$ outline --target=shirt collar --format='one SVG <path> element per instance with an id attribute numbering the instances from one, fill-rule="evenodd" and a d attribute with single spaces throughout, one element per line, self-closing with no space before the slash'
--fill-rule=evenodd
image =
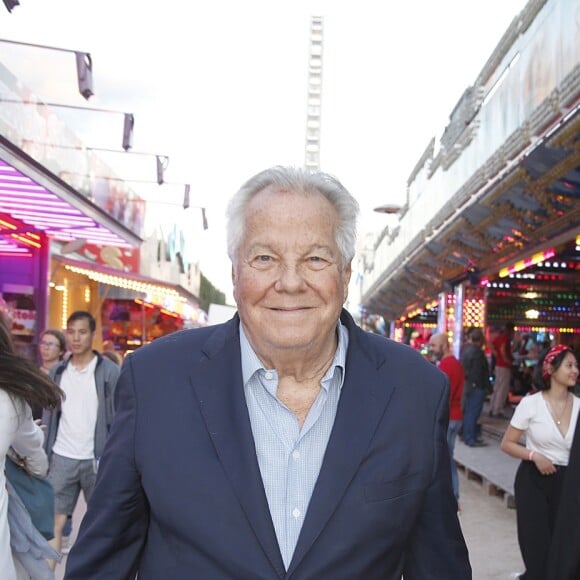
<path id="1" fill-rule="evenodd" d="M 344 381 L 346 361 L 346 356 L 349 340 L 347 328 L 338 319 L 336 328 L 338 339 L 338 345 L 331 365 L 322 380 L 322 385 L 326 388 L 325 384 L 334 376 L 336 368 L 340 369 L 340 387 L 341 389 Z M 244 331 L 243 324 L 240 322 L 239 326 L 242 370 L 243 383 L 246 384 L 257 371 L 266 369 L 253 349 Z"/>

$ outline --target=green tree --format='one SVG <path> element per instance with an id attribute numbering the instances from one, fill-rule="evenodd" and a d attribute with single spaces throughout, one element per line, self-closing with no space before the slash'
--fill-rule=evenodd
<path id="1" fill-rule="evenodd" d="M 225 293 L 220 291 L 216 288 L 213 285 L 201 272 L 200 275 L 200 306 L 205 312 L 209 312 L 209 305 L 212 303 L 221 305 L 225 305 Z"/>

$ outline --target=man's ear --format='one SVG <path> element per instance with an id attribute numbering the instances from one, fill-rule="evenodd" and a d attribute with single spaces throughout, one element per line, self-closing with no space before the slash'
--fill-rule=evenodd
<path id="1" fill-rule="evenodd" d="M 351 277 L 352 271 L 352 261 L 350 261 L 346 266 L 344 270 L 344 301 L 346 301 L 348 294 L 349 285 Z"/>

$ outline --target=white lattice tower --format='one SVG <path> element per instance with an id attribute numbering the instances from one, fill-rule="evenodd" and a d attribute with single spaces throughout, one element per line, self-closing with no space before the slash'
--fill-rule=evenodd
<path id="1" fill-rule="evenodd" d="M 306 123 L 305 168 L 312 173 L 320 169 L 320 145 L 321 123 L 322 83 L 323 57 L 323 18 L 314 15 L 311 19 L 310 36 L 310 46 L 308 66 L 307 118 Z"/>

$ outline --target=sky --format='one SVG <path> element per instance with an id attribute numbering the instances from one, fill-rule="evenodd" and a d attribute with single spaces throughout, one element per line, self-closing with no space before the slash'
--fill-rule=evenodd
<path id="1" fill-rule="evenodd" d="M 525 0 L 489 0 L 485 3 L 462 0 L 387 2 L 380 0 L 291 0 L 226 0 L 209 2 L 174 0 L 21 0 L 11 13 L 0 7 L 0 39 L 89 52 L 92 58 L 95 93 L 88 102 L 78 94 L 73 54 L 0 42 L 0 59 L 32 92 L 47 102 L 135 114 L 133 154 L 101 153 L 124 179 L 155 182 L 155 154 L 170 157 L 164 180 L 175 185 L 134 184 L 133 190 L 150 200 L 149 230 L 160 220 L 162 226 L 175 220 L 191 233 L 193 255 L 197 253 L 203 274 L 231 300 L 230 267 L 225 248 L 225 210 L 228 200 L 250 176 L 274 164 L 303 166 L 304 160 L 310 17 L 323 16 L 324 26 L 321 147 L 321 169 L 337 176 L 361 204 L 359 239 L 368 231 L 379 231 L 389 218 L 372 210 L 385 203 L 404 204 L 407 179 L 432 137 L 439 138 L 457 101 L 478 75 L 511 21 L 525 7 Z M 90 147 L 121 150 L 122 115 L 61 110 L 67 123 Z M 185 182 L 191 184 L 191 208 L 185 212 L 180 207 Z M 202 231 L 200 207 L 205 207 L 210 229 Z"/>

